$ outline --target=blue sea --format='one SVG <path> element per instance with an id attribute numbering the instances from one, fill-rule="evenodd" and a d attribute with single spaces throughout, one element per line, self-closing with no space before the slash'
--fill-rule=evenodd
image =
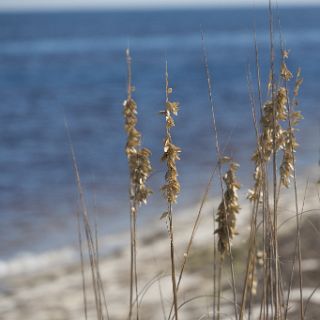
<path id="1" fill-rule="evenodd" d="M 182 190 L 177 206 L 181 210 L 199 201 L 216 160 L 210 107 L 203 58 L 201 35 L 203 29 L 212 81 L 220 141 L 225 150 L 241 165 L 239 176 L 244 189 L 249 187 L 253 167 L 250 161 L 255 139 L 248 93 L 247 76 L 249 67 L 255 83 L 254 27 L 256 31 L 262 75 L 263 95 L 266 99 L 269 62 L 268 9 L 235 9 L 133 11 L 0 13 L 0 260 L 4 262 L 28 254 L 40 254 L 77 243 L 76 213 L 78 209 L 78 199 L 64 119 L 68 122 L 89 209 L 98 222 L 100 234 L 115 232 L 128 227 L 128 170 L 124 147 L 126 137 L 123 130 L 122 104 L 126 96 L 126 72 L 125 49 L 129 46 L 132 54 L 133 82 L 136 89 L 134 96 L 139 108 L 139 129 L 143 135 L 143 145 L 152 150 L 153 175 L 149 181 L 154 190 L 149 206 L 142 208 L 139 219 L 144 220 L 163 212 L 165 204 L 158 191 L 163 181 L 165 167 L 160 161 L 164 131 L 164 119 L 159 114 L 165 102 L 165 59 L 168 63 L 170 84 L 173 89 L 172 98 L 180 102 L 181 107 L 172 138 L 182 149 L 181 160 L 178 164 Z M 281 30 L 286 46 L 290 51 L 288 66 L 293 71 L 301 67 L 304 80 L 299 101 L 304 118 L 298 136 L 301 146 L 298 155 L 298 167 L 301 172 L 306 168 L 317 165 L 319 148 L 320 57 L 320 8 L 285 8 L 275 13 L 275 29 Z M 276 49 L 279 54 L 279 34 L 275 32 Z"/>

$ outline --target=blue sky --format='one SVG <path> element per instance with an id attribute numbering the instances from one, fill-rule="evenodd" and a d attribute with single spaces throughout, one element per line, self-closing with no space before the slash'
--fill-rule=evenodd
<path id="1" fill-rule="evenodd" d="M 45 9 L 82 8 L 98 8 L 102 7 L 107 8 L 144 8 L 167 7 L 189 7 L 212 6 L 258 6 L 267 4 L 268 0 L 115 0 L 41 0 L 0 0 L 0 10 L 22 10 Z M 320 5 L 320 0 L 278 0 L 279 6 L 284 5 L 297 5 L 301 4 L 306 5 Z"/>

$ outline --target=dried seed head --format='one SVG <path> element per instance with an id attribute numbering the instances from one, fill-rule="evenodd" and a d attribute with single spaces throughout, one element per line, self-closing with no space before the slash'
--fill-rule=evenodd
<path id="1" fill-rule="evenodd" d="M 259 137 L 257 147 L 252 157 L 255 164 L 254 181 L 254 188 L 249 190 L 247 198 L 251 201 L 261 200 L 263 187 L 263 171 L 264 163 L 267 163 L 270 159 L 274 151 L 277 152 L 281 149 L 284 149 L 285 145 L 286 134 L 280 122 L 286 121 L 288 118 L 287 102 L 288 104 L 287 91 L 284 87 L 279 87 L 272 100 L 266 102 L 263 107 L 263 113 L 260 121 L 261 125 L 261 133 Z M 275 146 L 273 141 L 275 138 Z"/>
<path id="2" fill-rule="evenodd" d="M 299 68 L 297 72 L 295 85 L 294 90 L 294 97 L 297 97 L 299 92 L 300 87 L 303 82 L 303 78 L 301 78 L 301 69 Z"/>
<path id="3" fill-rule="evenodd" d="M 151 189 L 146 186 L 146 182 L 150 175 L 152 171 L 151 164 L 149 159 L 151 155 L 150 149 L 144 148 L 142 149 L 138 149 L 136 154 L 129 156 L 129 166 L 131 169 L 131 177 L 134 188 L 134 194 L 135 200 L 139 203 L 146 203 L 147 197 L 152 193 Z"/>
<path id="4" fill-rule="evenodd" d="M 166 182 L 161 189 L 168 203 L 175 203 L 180 191 L 180 184 L 178 180 L 178 174 L 176 165 L 176 161 L 180 159 L 179 155 L 181 151 L 180 148 L 173 144 L 170 130 L 175 124 L 172 115 L 177 115 L 179 108 L 179 103 L 169 101 L 169 96 L 172 92 L 172 88 L 169 88 L 168 81 L 168 73 L 166 69 L 166 100 L 165 111 L 160 112 L 165 115 L 166 123 L 166 136 L 164 140 L 164 152 L 161 160 L 166 162 L 167 166 L 167 171 L 165 177 Z"/>
<path id="5" fill-rule="evenodd" d="M 217 218 L 216 220 L 218 223 L 218 229 L 215 230 L 215 233 L 218 234 L 218 249 L 221 255 L 223 255 L 229 251 L 231 245 L 231 241 L 237 233 L 236 228 L 236 215 L 240 212 L 240 207 L 238 201 L 237 190 L 241 189 L 240 188 L 240 184 L 236 179 L 236 172 L 239 166 L 237 163 L 231 162 L 228 170 L 224 176 L 223 179 L 226 186 L 226 190 L 223 198 L 218 208 Z"/>
<path id="6" fill-rule="evenodd" d="M 131 84 L 131 58 L 129 50 L 126 51 L 127 56 L 128 72 L 128 96 L 123 105 L 124 109 L 123 111 L 125 122 L 125 130 L 127 133 L 127 140 L 125 150 L 128 159 L 131 182 L 131 197 L 139 204 L 146 203 L 147 197 L 152 193 L 151 189 L 146 186 L 146 182 L 152 171 L 150 160 L 151 152 L 148 148 L 141 148 L 141 133 L 136 129 L 137 121 L 137 105 L 132 97 L 133 88 Z"/>
<path id="7" fill-rule="evenodd" d="M 295 111 L 294 109 L 298 104 L 297 97 L 300 86 L 302 84 L 301 71 L 300 68 L 297 73 L 295 86 L 294 91 L 294 97 L 292 105 L 289 116 L 289 124 L 288 128 L 284 133 L 284 137 L 285 137 L 284 141 L 283 156 L 282 161 L 280 167 L 280 174 L 281 182 L 284 186 L 288 188 L 290 184 L 290 181 L 293 176 L 295 161 L 294 153 L 295 153 L 299 145 L 296 140 L 295 133 L 297 131 L 296 126 L 300 121 L 303 118 L 300 111 Z"/>
<path id="8" fill-rule="evenodd" d="M 125 130 L 127 133 L 127 141 L 125 150 L 128 157 L 136 153 L 137 148 L 140 146 L 141 135 L 136 128 L 137 120 L 137 106 L 135 102 L 132 98 L 127 99 L 129 100 L 125 100 L 123 105 L 124 107 L 124 111 L 123 111 L 125 122 Z"/>
<path id="9" fill-rule="evenodd" d="M 297 97 L 301 85 L 303 81 L 300 68 L 297 73 L 293 94 L 293 98 L 291 104 L 289 104 L 288 95 L 287 82 L 292 78 L 292 74 L 285 63 L 290 53 L 286 50 L 282 50 L 282 61 L 280 73 L 284 86 L 280 86 L 273 96 L 271 101 L 267 101 L 263 108 L 263 113 L 261 117 L 261 133 L 258 140 L 257 147 L 251 159 L 255 162 L 254 182 L 255 181 L 253 189 L 249 191 L 247 198 L 252 201 L 261 200 L 264 180 L 263 173 L 264 164 L 268 162 L 272 154 L 277 152 L 283 149 L 283 158 L 280 167 L 280 175 L 281 183 L 288 188 L 294 169 L 294 153 L 298 145 L 295 136 L 295 127 L 302 118 L 301 113 L 293 109 L 298 105 Z M 281 122 L 288 121 L 289 125 L 287 130 L 283 129 Z M 269 79 L 269 88 L 271 83 Z"/>
<path id="10" fill-rule="evenodd" d="M 289 55 L 289 51 L 285 50 L 283 50 L 282 53 L 282 60 L 280 74 L 283 80 L 284 79 L 285 81 L 289 81 L 293 76 L 289 69 L 287 67 L 286 63 L 286 59 L 288 59 Z"/>

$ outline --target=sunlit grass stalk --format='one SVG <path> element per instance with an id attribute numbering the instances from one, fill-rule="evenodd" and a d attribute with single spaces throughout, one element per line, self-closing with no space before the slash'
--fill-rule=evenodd
<path id="1" fill-rule="evenodd" d="M 273 23 L 272 0 L 269 0 L 269 20 L 270 52 L 270 74 L 271 94 L 273 113 L 273 118 L 272 123 L 273 127 L 272 138 L 272 155 L 273 189 L 273 243 L 272 247 L 273 251 L 272 253 L 273 257 L 275 273 L 275 319 L 282 319 L 282 311 L 280 293 L 280 270 L 278 247 L 278 211 L 277 202 L 278 204 L 277 195 L 277 152 L 278 148 L 276 139 L 277 139 L 277 105 L 276 89 L 275 68 L 275 57 L 274 44 Z"/>
<path id="2" fill-rule="evenodd" d="M 258 161 L 260 162 L 261 174 L 261 181 L 259 178 L 259 183 L 255 186 L 256 190 L 254 193 L 258 196 L 254 198 L 251 217 L 249 242 L 248 246 L 249 246 L 245 276 L 242 295 L 242 301 L 240 311 L 240 320 L 244 319 L 244 313 L 246 308 L 247 300 L 247 296 L 248 290 L 252 285 L 252 281 L 250 281 L 250 277 L 254 278 L 252 273 L 256 250 L 257 224 L 257 218 L 259 206 L 261 199 L 262 189 L 263 185 L 264 167 L 262 161 L 263 158 L 261 153 L 261 149 L 259 147 Z M 248 74 L 247 81 L 253 121 L 255 132 L 256 137 L 257 145 L 259 145 L 259 130 L 257 122 L 256 113 L 256 105 L 253 92 L 251 74 L 248 68 Z M 256 40 L 255 38 L 255 43 L 256 57 L 257 59 L 257 53 Z M 256 62 L 258 67 L 257 69 L 259 70 L 259 66 L 257 60 Z M 251 303 L 251 299 L 249 299 L 249 306 Z M 258 71 L 258 79 L 260 77 Z M 262 112 L 262 107 L 260 108 L 261 112 Z M 258 80 L 259 84 L 261 82 Z M 256 175 L 253 176 L 256 177 Z"/>
<path id="3" fill-rule="evenodd" d="M 302 320 L 304 319 L 303 285 L 302 268 L 301 236 L 300 234 L 301 216 L 299 212 L 298 197 L 296 175 L 295 153 L 298 146 L 295 135 L 295 127 L 302 118 L 301 113 L 295 109 L 298 104 L 297 96 L 298 97 L 300 87 L 303 81 L 301 77 L 301 72 L 300 68 L 297 72 L 293 93 L 293 97 L 290 102 L 289 95 L 288 81 L 293 77 L 286 64 L 286 60 L 288 57 L 288 52 L 284 49 L 282 43 L 282 59 L 281 74 L 287 94 L 288 122 L 288 127 L 286 131 L 286 139 L 282 163 L 280 167 L 281 179 L 282 185 L 288 188 L 290 183 L 290 178 L 293 177 L 295 203 L 296 219 L 296 227 L 297 231 L 296 236 L 296 243 L 294 252 L 293 263 L 289 286 L 287 304 L 288 306 L 293 275 L 294 265 L 298 256 L 299 287 L 300 299 L 300 316 Z M 285 311 L 285 319 L 287 316 L 287 308 Z"/>
<path id="4" fill-rule="evenodd" d="M 193 243 L 194 238 L 200 222 L 201 215 L 203 211 L 203 207 L 207 200 L 208 194 L 212 185 L 214 177 L 218 168 L 218 164 L 216 163 L 211 174 L 203 195 L 201 199 L 200 206 L 194 222 L 192 228 L 192 229 L 188 243 L 183 255 L 183 261 L 181 265 L 180 271 L 177 283 L 177 293 L 179 290 L 180 286 L 185 269 L 189 256 Z M 216 295 L 213 293 L 216 292 L 216 263 L 217 265 L 216 258 L 216 237 L 213 237 L 213 245 L 214 251 L 213 258 L 213 292 L 212 296 L 213 302 L 213 313 L 215 319 L 215 313 Z M 213 213 L 213 230 L 216 230 L 215 224 L 216 224 L 214 212 Z M 173 309 L 173 305 L 172 303 L 168 319 L 170 320 Z M 229 139 L 230 141 L 232 133 L 230 134 Z M 225 145 L 224 149 L 227 147 Z"/>
<path id="5" fill-rule="evenodd" d="M 292 76 L 283 59 L 280 74 L 280 78 L 285 82 L 285 86 L 277 85 L 275 78 L 275 61 L 273 31 L 273 20 L 271 2 L 269 2 L 270 68 L 270 75 L 268 89 L 270 93 L 271 99 L 261 106 L 261 93 L 260 78 L 257 47 L 255 38 L 256 63 L 260 106 L 261 111 L 261 122 L 260 135 L 257 141 L 257 148 L 252 158 L 256 165 L 254 177 L 255 183 L 254 189 L 250 190 L 248 198 L 253 202 L 254 206 L 260 203 L 262 197 L 263 227 L 264 250 L 267 255 L 266 267 L 264 269 L 264 287 L 263 298 L 261 302 L 260 318 L 268 317 L 270 308 L 271 316 L 277 319 L 282 319 L 283 309 L 283 288 L 279 261 L 278 246 L 278 232 L 277 211 L 281 185 L 288 186 L 291 173 L 294 170 L 293 165 L 293 150 L 292 145 L 296 143 L 293 135 L 293 131 L 290 127 L 290 113 L 288 92 L 286 83 Z M 270 160 L 272 161 L 273 203 L 273 211 L 270 210 L 268 196 L 268 186 L 267 165 Z M 280 150 L 284 150 L 284 157 L 280 166 L 279 183 L 277 180 L 278 176 L 277 171 L 277 155 Z M 283 129 L 281 123 L 289 120 L 289 129 Z M 247 271 L 250 262 L 248 261 Z"/>
<path id="6" fill-rule="evenodd" d="M 137 220 L 137 211 L 140 204 L 146 203 L 147 199 L 151 192 L 151 189 L 146 186 L 146 182 L 149 177 L 152 170 L 149 158 L 151 154 L 150 150 L 146 148 L 141 148 L 141 134 L 136 128 L 137 120 L 137 106 L 132 97 L 133 87 L 132 82 L 131 58 L 129 48 L 126 51 L 126 56 L 128 72 L 127 100 L 124 101 L 124 108 L 125 130 L 127 134 L 127 141 L 125 149 L 127 155 L 130 175 L 130 186 L 129 190 L 130 206 L 130 281 L 129 314 L 129 320 L 132 318 L 133 306 L 133 291 L 135 287 L 136 303 L 136 318 L 139 319 L 138 287 L 137 264 L 136 228 Z"/>
<path id="7" fill-rule="evenodd" d="M 266 319 L 267 294 L 268 273 L 267 264 L 265 259 L 265 255 L 267 251 L 267 225 L 268 221 L 267 216 L 268 201 L 269 203 L 268 194 L 269 194 L 268 187 L 267 170 L 266 165 L 263 160 L 263 157 L 260 150 L 259 156 L 262 176 L 262 183 L 259 187 L 259 198 L 255 200 L 254 205 L 256 209 L 256 214 L 258 213 L 260 201 L 262 202 L 262 233 L 263 261 L 262 259 L 263 267 L 263 287 L 261 300 L 260 307 L 260 312 L 259 319 Z M 262 118 L 263 112 L 262 92 L 261 79 L 261 71 L 259 57 L 259 52 L 256 35 L 256 28 L 254 25 L 254 42 L 255 64 L 256 77 L 257 81 L 258 100 L 259 102 L 260 118 Z M 253 93 L 253 89 L 250 89 L 251 85 L 249 79 L 249 94 L 251 91 L 251 98 L 250 99 L 252 107 L 252 113 L 257 142 L 257 145 L 259 145 L 259 137 L 258 139 L 259 130 L 255 111 L 256 109 L 255 105 L 255 101 Z M 262 192 L 262 200 L 261 197 L 261 190 Z"/>
<path id="8" fill-rule="evenodd" d="M 79 195 L 79 199 L 81 211 L 81 219 L 84 229 L 89 257 L 90 266 L 95 305 L 98 320 L 104 320 L 105 318 L 104 314 L 106 315 L 106 319 L 109 319 L 109 315 L 102 281 L 99 270 L 99 253 L 89 220 L 88 210 L 86 205 L 85 196 L 81 181 L 80 174 L 74 148 L 72 142 L 71 137 L 66 119 L 65 120 L 65 126 L 67 134 L 75 177 L 77 188 Z M 85 282 L 84 275 L 85 277 L 83 266 L 83 253 L 79 253 L 81 254 L 82 284 L 84 292 L 84 304 L 87 301 L 85 287 L 86 287 Z M 80 229 L 78 229 L 79 235 L 80 251 L 82 247 L 81 225 L 79 225 Z M 105 304 L 105 314 L 103 309 L 102 301 L 102 297 L 104 297 Z M 85 311 L 87 308 L 85 305 Z"/>
<path id="9" fill-rule="evenodd" d="M 226 208 L 226 204 L 225 202 L 222 169 L 223 156 L 221 152 L 216 121 L 214 100 L 213 99 L 213 94 L 208 59 L 204 39 L 204 34 L 201 29 L 202 47 L 203 55 L 205 72 L 207 80 L 208 92 L 210 105 L 211 109 L 212 123 L 214 134 L 215 142 L 216 154 L 218 161 L 218 170 L 221 192 L 221 196 Z M 233 258 L 230 242 L 230 236 L 228 233 L 228 242 L 229 240 L 228 252 L 230 259 L 230 263 L 232 283 L 233 298 L 235 318 L 238 319 L 238 308 L 236 288 L 235 281 L 235 276 Z M 214 293 L 214 295 L 217 294 L 217 319 L 219 320 L 220 316 L 219 312 L 220 306 L 221 285 L 219 285 L 219 282 L 221 282 L 221 271 L 218 272 L 218 293 Z M 220 259 L 220 269 L 223 261 L 223 259 Z M 229 232 L 228 229 L 227 227 L 227 232 Z"/>
<path id="10" fill-rule="evenodd" d="M 175 319 L 178 320 L 178 306 L 177 289 L 175 264 L 174 236 L 172 206 L 175 203 L 180 192 L 180 184 L 178 180 L 178 174 L 176 165 L 176 161 L 180 160 L 179 155 L 181 149 L 172 143 L 171 128 L 176 125 L 171 114 L 177 115 L 179 107 L 179 102 L 170 102 L 169 96 L 172 92 L 172 88 L 169 87 L 168 72 L 168 65 L 166 60 L 165 79 L 165 89 L 166 93 L 165 110 L 161 112 L 165 117 L 166 125 L 166 133 L 164 141 L 164 152 L 161 160 L 166 162 L 167 170 L 165 176 L 165 183 L 161 189 L 167 201 L 168 206 L 164 216 L 167 220 L 168 224 L 168 230 L 170 242 L 170 254 L 171 266 L 172 286 L 174 310 Z"/>
<path id="11" fill-rule="evenodd" d="M 226 173 L 223 177 L 224 182 L 226 186 L 226 189 L 220 204 L 218 208 L 216 221 L 218 222 L 218 228 L 214 231 L 218 236 L 218 242 L 217 249 L 220 255 L 220 261 L 218 275 L 218 290 L 217 313 L 217 318 L 220 319 L 220 307 L 221 289 L 222 269 L 224 262 L 225 256 L 230 254 L 231 250 L 232 240 L 237 233 L 236 226 L 237 215 L 240 211 L 240 207 L 238 201 L 237 190 L 240 189 L 240 185 L 236 178 L 236 172 L 239 166 L 239 165 L 233 162 L 230 162 L 228 171 Z M 226 159 L 227 162 L 231 161 L 230 159 Z"/>
<path id="12" fill-rule="evenodd" d="M 281 53 L 280 84 L 283 86 L 278 90 L 283 90 L 285 96 L 283 100 L 286 108 L 286 118 L 281 120 L 287 120 L 288 124 L 288 128 L 282 132 L 283 142 L 282 148 L 283 152 L 283 156 L 280 168 L 280 181 L 278 187 L 278 193 L 276 201 L 279 201 L 281 185 L 282 186 L 289 188 L 291 178 L 293 178 L 294 188 L 294 193 L 296 217 L 296 225 L 297 229 L 296 238 L 296 243 L 295 247 L 291 274 L 288 292 L 287 305 L 288 306 L 296 258 L 298 257 L 298 262 L 300 302 L 300 316 L 302 320 L 304 319 L 303 295 L 302 266 L 300 230 L 301 215 L 299 214 L 296 176 L 295 153 L 298 146 L 295 135 L 296 128 L 295 127 L 302 118 L 300 111 L 296 111 L 295 108 L 298 104 L 297 96 L 301 85 L 303 81 L 301 77 L 301 69 L 298 70 L 294 87 L 292 100 L 290 102 L 290 96 L 288 83 L 294 77 L 287 66 L 286 61 L 289 55 L 289 51 L 285 50 L 281 31 L 280 18 L 279 19 Z M 281 291 L 281 304 L 284 304 L 284 299 L 283 294 Z M 284 314 L 285 320 L 287 316 L 287 308 L 285 308 Z M 280 286 L 282 292 L 282 281 L 280 279 Z"/>

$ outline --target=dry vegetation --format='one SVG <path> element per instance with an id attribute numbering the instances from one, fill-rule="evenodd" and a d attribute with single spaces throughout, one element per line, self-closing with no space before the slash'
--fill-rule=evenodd
<path id="1" fill-rule="evenodd" d="M 151 153 L 148 149 L 140 149 L 141 135 L 136 128 L 137 120 L 137 106 L 132 97 L 133 88 L 131 82 L 131 56 L 127 49 L 128 79 L 128 96 L 124 104 L 125 129 L 128 135 L 126 150 L 129 163 L 130 181 L 131 253 L 128 319 L 173 319 L 184 318 L 193 319 L 193 315 L 180 314 L 180 309 L 202 297 L 206 297 L 207 312 L 198 319 L 282 319 L 295 318 L 300 319 L 311 318 L 311 314 L 308 310 L 312 296 L 316 290 L 308 296 L 304 293 L 305 285 L 309 278 L 303 269 L 304 261 L 302 257 L 308 236 L 302 237 L 302 230 L 307 227 L 303 221 L 305 199 L 300 203 L 296 172 L 296 152 L 299 146 L 296 139 L 297 126 L 302 117 L 301 113 L 297 110 L 299 89 L 303 81 L 300 68 L 294 77 L 287 65 L 289 51 L 285 48 L 280 29 L 280 56 L 276 54 L 274 35 L 274 22 L 271 1 L 269 5 L 270 63 L 270 74 L 267 85 L 267 100 L 263 101 L 264 90 L 260 76 L 260 66 L 258 46 L 255 39 L 255 62 L 256 84 L 248 71 L 248 85 L 256 144 L 252 157 L 254 165 L 253 186 L 248 192 L 247 198 L 250 203 L 247 207 L 245 217 L 250 210 L 250 231 L 242 236 L 242 244 L 237 246 L 232 245 L 237 241 L 237 217 L 240 212 L 240 206 L 237 192 L 241 187 L 235 175 L 239 167 L 235 160 L 223 154 L 220 146 L 218 129 L 216 125 L 215 108 L 208 61 L 204 38 L 202 33 L 204 65 L 207 78 L 217 161 L 192 229 L 191 235 L 183 254 L 180 270 L 178 266 L 175 249 L 173 222 L 174 218 L 173 207 L 180 191 L 176 162 L 179 158 L 180 148 L 173 144 L 171 130 L 175 125 L 172 115 L 178 115 L 179 103 L 168 100 L 172 90 L 169 86 L 167 61 L 165 72 L 165 110 L 160 112 L 165 116 L 164 152 L 162 159 L 166 164 L 165 185 L 161 188 L 169 208 L 160 216 L 166 223 L 170 246 L 171 294 L 164 296 L 161 287 L 162 278 L 158 279 L 161 314 L 150 314 L 143 307 L 138 288 L 138 277 L 143 277 L 144 271 L 137 272 L 137 235 L 136 224 L 138 209 L 141 203 L 145 203 L 151 191 L 145 184 L 151 172 L 149 157 Z M 214 209 L 213 222 L 214 233 L 210 242 L 197 250 L 193 248 L 193 243 L 199 224 L 203 206 L 215 173 L 221 189 L 221 203 Z M 194 296 L 183 301 L 180 286 L 185 271 L 197 274 L 197 268 L 206 269 L 204 278 L 211 284 L 211 294 L 206 287 L 202 296 L 198 289 L 193 289 Z M 281 200 L 288 188 L 293 188 L 292 201 L 294 207 L 296 227 L 294 231 L 280 233 Z M 99 319 L 109 318 L 106 306 L 103 312 L 101 297 L 96 299 L 97 314 Z M 98 282 L 94 288 L 95 296 L 99 297 L 103 291 Z M 98 258 L 97 246 L 93 254 L 94 260 Z M 90 268 L 97 269 L 98 265 L 93 261 Z M 313 229 L 317 231 L 316 222 L 312 222 Z M 224 166 L 229 167 L 224 174 Z M 142 269 L 147 267 L 141 263 Z M 280 254 L 284 249 L 285 255 Z"/>
<path id="2" fill-rule="evenodd" d="M 82 206 L 82 213 L 79 217 L 79 237 L 81 252 L 82 285 L 77 290 L 83 293 L 83 300 L 78 302 L 78 306 L 83 306 L 85 319 L 237 319 L 302 319 L 319 319 L 320 305 L 315 299 L 318 287 L 320 262 L 315 239 L 319 239 L 320 221 L 315 213 L 319 202 L 316 185 L 299 186 L 296 173 L 297 126 L 302 117 L 298 107 L 298 95 L 302 81 L 300 69 L 294 77 L 287 65 L 289 54 L 282 39 L 280 45 L 280 56 L 275 55 L 273 14 L 270 3 L 269 17 L 270 23 L 270 76 L 267 82 L 267 98 L 264 102 L 258 47 L 255 40 L 255 71 L 257 80 L 254 84 L 248 71 L 248 84 L 256 146 L 252 153 L 254 167 L 252 188 L 248 191 L 247 202 L 240 204 L 237 191 L 241 188 L 236 176 L 239 167 L 235 161 L 223 153 L 216 124 L 214 101 L 206 49 L 203 44 L 204 64 L 208 82 L 208 90 L 217 159 L 194 222 L 174 214 L 173 208 L 180 191 L 176 162 L 179 158 L 180 148 L 173 144 L 171 131 L 175 124 L 173 116 L 178 114 L 179 104 L 169 100 L 172 90 L 169 86 L 167 63 L 165 71 L 165 110 L 160 112 L 165 118 L 165 131 L 163 161 L 167 167 L 162 190 L 168 206 L 161 218 L 161 222 L 149 232 L 137 233 L 137 219 L 140 205 L 146 202 L 151 191 L 146 184 L 151 172 L 150 150 L 141 147 L 141 135 L 137 129 L 137 106 L 133 97 L 130 53 L 127 49 L 128 79 L 127 99 L 124 103 L 125 130 L 127 134 L 126 152 L 130 176 L 129 201 L 131 228 L 131 249 L 124 249 L 106 259 L 99 261 L 97 236 L 90 225 L 75 156 L 71 145 L 75 173 Z M 208 200 L 208 193 L 216 176 L 221 191 L 220 200 Z M 82 227 L 84 232 L 89 254 L 89 265 L 85 261 L 83 251 Z M 76 318 L 73 313 L 63 317 L 58 316 L 51 319 L 71 319 Z M 240 225 L 236 226 L 238 215 L 242 215 Z M 86 275 L 86 269 L 91 270 L 91 280 Z M 186 238 L 187 228 L 191 228 L 190 237 Z M 313 197 L 308 197 L 311 189 Z"/>

